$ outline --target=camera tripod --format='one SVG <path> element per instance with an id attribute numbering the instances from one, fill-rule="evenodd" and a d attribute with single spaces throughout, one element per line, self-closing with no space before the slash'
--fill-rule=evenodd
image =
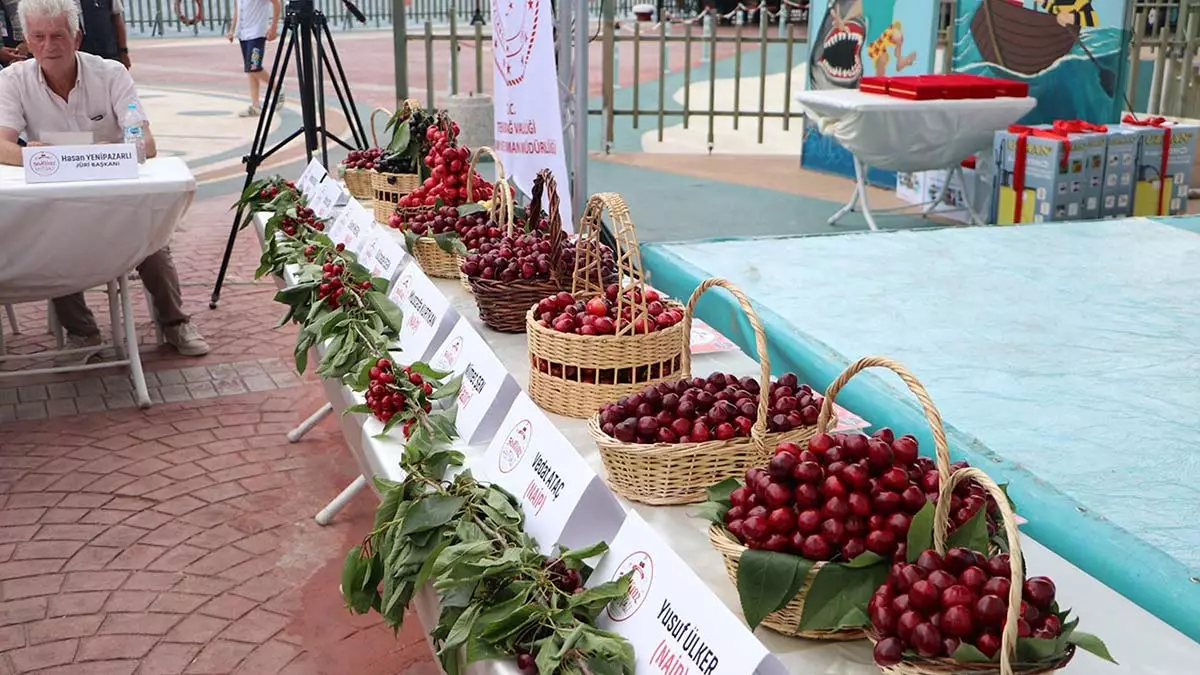
<path id="1" fill-rule="evenodd" d="M 366 132 L 357 110 L 339 55 L 324 14 L 314 8 L 313 0 L 289 0 L 280 37 L 280 48 L 276 50 L 263 105 L 256 131 L 249 153 L 241 158 L 247 169 L 242 195 L 253 181 L 260 166 L 270 157 L 300 135 L 304 135 L 307 161 L 311 161 L 315 152 L 320 151 L 322 164 L 328 166 L 328 141 L 332 140 L 348 150 L 365 149 L 368 145 Z M 271 122 L 278 108 L 283 86 L 293 56 L 296 56 L 296 68 L 300 86 L 302 125 L 270 148 L 266 148 Z M 324 81 L 327 70 L 352 136 L 353 146 L 328 130 L 326 120 Z M 210 309 L 216 309 L 236 239 L 243 221 L 245 206 L 239 206 L 233 220 L 224 254 L 210 301 Z M 362 23 L 366 17 L 355 7 L 344 0 L 348 10 Z"/>

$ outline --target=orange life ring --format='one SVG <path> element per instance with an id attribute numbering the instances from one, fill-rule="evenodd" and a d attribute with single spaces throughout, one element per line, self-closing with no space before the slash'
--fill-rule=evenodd
<path id="1" fill-rule="evenodd" d="M 184 0 L 175 0 L 175 10 L 180 21 L 185 25 L 191 26 L 203 21 L 203 11 L 202 0 L 192 0 L 195 7 L 195 16 L 190 19 L 184 15 L 183 8 L 183 4 Z"/>

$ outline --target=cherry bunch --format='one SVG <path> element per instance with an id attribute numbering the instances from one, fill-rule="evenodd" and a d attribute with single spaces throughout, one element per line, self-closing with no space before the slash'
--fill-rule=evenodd
<path id="1" fill-rule="evenodd" d="M 699 377 L 649 385 L 639 392 L 603 406 L 598 415 L 604 433 L 624 443 L 686 443 L 747 437 L 758 416 L 760 384 L 753 378 L 718 372 L 703 378 Z M 816 423 L 822 397 L 805 384 L 799 384 L 795 373 L 788 373 L 771 383 L 768 390 L 770 420 L 767 424 L 772 431 L 787 431 Z"/>
<path id="2" fill-rule="evenodd" d="M 887 580 L 874 594 L 867 607 L 874 633 L 880 638 L 873 649 L 876 664 L 885 667 L 901 662 L 905 651 L 910 650 L 925 658 L 952 656 L 961 644 L 971 644 L 990 659 L 1001 649 L 1001 633 L 1006 625 L 1011 578 L 1010 559 L 1007 553 L 986 557 L 967 548 L 950 548 L 944 557 L 932 550 L 922 551 L 914 563 L 900 562 L 892 566 Z M 1023 583 L 1017 628 L 1019 637 L 1056 639 L 1063 627 L 1055 602 L 1056 585 L 1047 577 L 1030 577 Z"/>
<path id="3" fill-rule="evenodd" d="M 779 443 L 767 467 L 746 470 L 745 485 L 734 490 L 725 520 L 727 529 L 747 547 L 798 554 L 810 560 L 851 560 L 866 551 L 899 561 L 904 559 L 911 518 L 938 495 L 939 475 L 932 459 L 918 456 L 918 440 L 909 434 L 896 438 L 890 428 L 881 428 L 869 438 L 863 434 L 818 434 L 809 440 L 805 449 L 792 442 Z M 987 496 L 977 484 L 957 486 L 951 506 L 954 527 L 961 526 L 987 504 Z"/>
<path id="4" fill-rule="evenodd" d="M 365 150 L 354 150 L 349 152 L 343 164 L 347 169 L 370 170 L 374 170 L 383 153 L 383 149 L 376 147 Z"/>
<path id="5" fill-rule="evenodd" d="M 433 391 L 433 386 L 419 373 L 412 370 L 410 366 L 404 366 L 397 371 L 392 361 L 381 357 L 369 371 L 369 384 L 365 395 L 366 403 L 375 417 L 385 424 L 398 415 L 404 420 L 403 433 L 406 438 L 410 435 L 410 431 L 417 419 L 418 411 L 430 412 L 432 405 L 429 398 Z"/>
<path id="6" fill-rule="evenodd" d="M 484 279 L 496 279 L 506 282 L 518 280 L 548 279 L 551 277 L 553 245 L 549 238 L 528 233 L 520 233 L 501 237 L 481 243 L 477 251 L 467 256 L 461 268 L 462 272 L 468 276 Z"/>
<path id="7" fill-rule="evenodd" d="M 404 207 L 431 206 L 440 202 L 453 207 L 467 202 L 467 178 L 470 167 L 469 160 L 471 152 L 469 148 L 457 145 L 458 125 L 454 122 L 442 125 L 431 125 L 426 131 L 426 140 L 431 143 L 431 148 L 424 158 L 424 163 L 430 170 L 430 176 L 414 191 L 400 198 L 397 206 Z M 492 186 L 476 172 L 473 178 L 474 188 L 473 198 L 480 200 L 491 199 Z"/>
<path id="8" fill-rule="evenodd" d="M 617 284 L 610 284 L 603 295 L 595 296 L 587 301 L 577 300 L 569 293 L 563 291 L 539 301 L 536 307 L 539 325 L 559 332 L 583 335 L 614 335 L 630 324 L 634 333 L 644 334 L 668 328 L 683 320 L 683 309 L 666 305 L 657 291 L 650 289 L 641 290 L 633 288 L 624 291 L 625 303 L 618 314 L 618 296 L 621 292 Z M 645 314 L 634 315 L 644 297 L 647 304 Z"/>
<path id="9" fill-rule="evenodd" d="M 322 267 L 322 277 L 321 282 L 318 286 L 318 299 L 326 302 L 330 309 L 335 309 L 341 306 L 361 304 L 361 300 L 355 296 L 364 293 L 372 288 L 371 280 L 353 281 L 343 263 L 330 261 L 325 263 Z"/>
<path id="10" fill-rule="evenodd" d="M 279 228 L 286 235 L 290 237 L 296 237 L 301 230 L 305 227 L 318 231 L 323 231 L 325 226 L 323 222 L 316 217 L 314 212 L 310 208 L 303 206 L 296 206 L 296 217 L 284 215 L 281 221 Z"/>

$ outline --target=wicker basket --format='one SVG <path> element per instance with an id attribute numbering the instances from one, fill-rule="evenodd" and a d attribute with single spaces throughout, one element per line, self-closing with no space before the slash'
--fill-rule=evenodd
<path id="1" fill-rule="evenodd" d="M 945 553 L 951 498 L 954 489 L 960 482 L 973 481 L 982 486 L 998 506 L 1010 553 L 1011 581 L 1008 600 L 1008 614 L 1001 635 L 1000 661 L 996 663 L 965 663 L 946 658 L 929 659 L 916 656 L 905 656 L 900 663 L 887 667 L 881 667 L 882 672 L 891 675 L 1033 675 L 1052 672 L 1064 668 L 1073 658 L 1075 647 L 1071 644 L 1058 659 L 1031 663 L 1015 663 L 1019 616 L 1024 579 L 1024 559 L 1021 552 L 1020 535 L 1008 498 L 996 483 L 980 469 L 968 467 L 956 471 L 940 484 L 938 504 L 934 513 L 933 546 L 940 555 Z"/>
<path id="2" fill-rule="evenodd" d="M 418 174 L 389 173 L 374 171 L 371 175 L 371 197 L 374 201 L 374 212 L 375 220 L 386 225 L 400 198 L 412 191 L 422 184 L 422 177 Z M 370 118 L 373 143 L 378 147 L 378 140 L 376 135 L 375 120 L 377 113 L 382 112 L 389 118 L 393 114 L 384 108 L 376 108 L 372 113 Z"/>
<path id="3" fill-rule="evenodd" d="M 413 247 L 412 254 L 424 272 L 431 277 L 461 280 L 461 255 L 441 249 L 432 236 L 423 236 L 417 239 Z M 496 185 L 507 184 L 503 168 L 494 151 L 488 147 L 480 147 L 473 153 L 468 171 L 467 188 L 468 202 L 472 200 L 474 189 L 472 178 L 479 157 L 484 153 L 492 155 L 496 162 L 497 172 Z M 431 211 L 433 206 L 395 209 L 402 216 Z M 500 198 L 494 200 L 495 208 L 507 208 L 508 218 L 512 217 L 511 194 L 506 194 L 507 207 L 502 206 Z M 494 196 L 498 190 L 493 190 Z"/>
<path id="4" fill-rule="evenodd" d="M 921 406 L 934 438 L 936 462 L 942 485 L 946 484 L 950 475 L 950 462 L 947 442 L 941 416 L 927 391 L 915 376 L 902 365 L 886 357 L 871 356 L 863 358 L 852 364 L 830 384 L 825 393 L 815 433 L 825 433 L 833 427 L 835 419 L 834 406 L 837 395 L 853 377 L 864 370 L 874 367 L 886 368 L 898 375 L 916 397 Z M 859 629 L 843 629 L 832 631 L 797 631 L 803 608 L 805 592 L 823 563 L 818 561 L 813 566 L 802 588 L 786 606 L 768 615 L 763 622 L 768 628 L 785 635 L 820 640 L 852 640 L 866 637 L 866 631 Z M 730 580 L 736 587 L 738 563 L 745 548 L 724 526 L 714 523 L 709 530 L 710 543 L 722 554 Z"/>
<path id="5" fill-rule="evenodd" d="M 361 200 L 368 200 L 373 199 L 372 177 L 375 173 L 373 170 L 345 168 L 344 173 L 344 182 L 351 195 L 355 198 Z"/>
<path id="6" fill-rule="evenodd" d="M 649 384 L 676 378 L 681 371 L 684 348 L 684 322 L 650 333 L 634 334 L 632 325 L 623 325 L 617 335 L 587 336 L 558 332 L 538 324 L 535 305 L 526 312 L 530 368 L 529 395 L 544 409 L 569 417 L 588 418 L 603 404 L 639 390 Z M 582 215 L 572 285 L 572 295 L 581 301 L 603 292 L 602 253 L 599 240 L 602 216 L 606 209 L 614 225 L 617 262 L 622 281 L 618 301 L 618 313 L 631 304 L 625 297 L 627 288 L 642 289 L 642 269 L 638 245 L 627 205 L 617 193 L 599 193 L 590 198 Z M 643 294 L 640 301 L 631 305 L 635 316 L 648 316 Z M 667 301 L 663 305 L 683 309 L 678 303 Z"/>
<path id="7" fill-rule="evenodd" d="M 561 217 L 559 211 L 559 198 L 554 177 L 548 169 L 538 173 L 533 193 L 539 211 L 542 192 L 547 193 L 548 213 L 550 226 L 549 235 L 552 251 L 550 278 L 506 282 L 492 279 L 472 278 L 466 279 L 479 307 L 480 317 L 484 324 L 496 331 L 515 333 L 526 332 L 526 315 L 531 307 L 544 298 L 565 288 L 559 277 L 558 265 L 563 236 Z M 511 197 L 504 197 L 509 203 L 509 211 L 506 233 L 511 235 L 515 226 L 511 211 Z"/>
<path id="8" fill-rule="evenodd" d="M 468 202 L 475 201 L 473 176 L 482 152 L 486 151 L 492 156 L 496 169 L 496 186 L 503 181 L 508 184 L 501 160 L 490 147 L 482 146 L 472 153 L 467 180 L 467 196 Z M 466 255 L 459 253 L 456 257 L 456 262 L 460 270 L 459 277 L 460 284 L 468 293 L 472 293 L 472 287 L 466 275 L 461 272 L 462 265 L 466 262 Z M 492 199 L 493 211 L 492 218 L 498 222 L 502 222 L 498 216 L 502 215 L 500 209 L 498 193 L 494 185 Z M 507 191 L 505 197 L 508 201 L 506 214 L 509 222 L 515 222 L 514 213 L 515 205 L 512 200 L 513 194 Z"/>
<path id="9" fill-rule="evenodd" d="M 655 505 L 692 503 L 705 500 L 705 488 L 727 478 L 740 476 L 749 468 L 765 464 L 771 457 L 776 444 L 784 441 L 805 442 L 816 433 L 816 427 L 807 427 L 786 432 L 768 433 L 766 427 L 769 409 L 770 364 L 765 333 L 757 313 L 740 289 L 725 279 L 711 278 L 704 281 L 690 296 L 683 323 L 682 378 L 691 378 L 690 331 L 695 306 L 706 291 L 714 287 L 724 288 L 734 295 L 752 325 L 760 368 L 760 394 L 757 417 L 749 437 L 691 443 L 662 443 L 646 444 L 624 443 L 602 432 L 598 413 L 590 419 L 589 430 L 597 444 L 607 472 L 609 485 L 617 493 L 630 500 Z"/>

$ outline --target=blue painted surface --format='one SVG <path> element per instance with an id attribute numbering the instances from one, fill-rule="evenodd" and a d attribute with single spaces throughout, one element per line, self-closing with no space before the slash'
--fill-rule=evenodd
<path id="1" fill-rule="evenodd" d="M 1024 529 L 1051 549 L 1200 642 L 1200 584 L 1189 579 L 1200 576 L 1200 456 L 1194 446 L 1200 427 L 1200 365 L 1193 359 L 1200 330 L 1200 219 L 1178 218 L 1160 224 L 1146 219 L 1005 228 L 984 228 L 826 237 L 732 240 L 646 246 L 643 253 L 653 284 L 683 298 L 706 276 L 725 276 L 754 298 L 768 330 L 774 372 L 792 371 L 824 388 L 850 361 L 867 354 L 886 354 L 906 364 L 926 384 L 948 423 L 953 456 L 970 461 L 1005 482 L 1029 524 Z M 917 406 L 896 378 L 863 375 L 856 377 L 838 400 L 875 423 L 918 434 L 924 450 L 932 450 L 932 439 Z M 749 350 L 749 331 L 728 297 L 708 293 L 699 314 Z"/>

